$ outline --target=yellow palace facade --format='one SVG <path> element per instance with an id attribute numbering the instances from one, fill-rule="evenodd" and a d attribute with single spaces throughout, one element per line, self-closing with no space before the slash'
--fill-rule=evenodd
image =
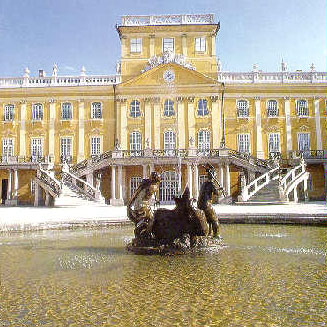
<path id="1" fill-rule="evenodd" d="M 83 181 L 100 191 L 106 202 L 115 205 L 126 203 L 142 178 L 147 177 L 154 169 L 163 175 L 159 196 L 162 203 L 169 203 L 186 184 L 190 185 L 192 196 L 196 197 L 205 174 L 203 165 L 208 162 L 216 167 L 219 180 L 231 200 L 236 200 L 242 191 L 242 177 L 248 183 L 269 170 L 271 163 L 278 160 L 281 168 L 286 170 L 296 166 L 303 157 L 310 176 L 307 187 L 309 200 L 325 199 L 327 180 L 327 78 L 325 72 L 317 72 L 312 64 L 308 72 L 290 72 L 283 61 L 279 72 L 265 73 L 254 66 L 251 72 L 225 72 L 216 56 L 216 37 L 220 27 L 212 15 L 169 15 L 163 16 L 125 16 L 116 28 L 121 42 L 121 57 L 114 76 L 88 76 L 83 66 L 79 76 L 60 76 L 56 64 L 48 77 L 42 70 L 36 78 L 26 69 L 22 78 L 0 78 L 0 187 L 1 203 L 9 205 L 28 205 L 49 204 L 56 195 L 51 192 L 52 182 L 48 179 L 49 188 L 41 183 L 35 183 L 40 167 L 59 179 L 64 164 L 68 164 L 77 181 Z"/>

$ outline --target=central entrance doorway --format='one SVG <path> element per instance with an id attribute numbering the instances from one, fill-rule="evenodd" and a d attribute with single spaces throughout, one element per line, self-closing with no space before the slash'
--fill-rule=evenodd
<path id="1" fill-rule="evenodd" d="M 1 188 L 1 204 L 5 204 L 5 202 L 7 199 L 8 183 L 8 179 L 2 179 Z"/>

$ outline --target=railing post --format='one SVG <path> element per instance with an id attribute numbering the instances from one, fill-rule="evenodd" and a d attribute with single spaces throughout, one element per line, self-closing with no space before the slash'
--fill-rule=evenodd
<path id="1" fill-rule="evenodd" d="M 308 190 L 308 182 L 306 178 L 305 178 L 303 182 L 304 194 L 304 198 L 305 202 L 308 202 L 309 201 Z"/>

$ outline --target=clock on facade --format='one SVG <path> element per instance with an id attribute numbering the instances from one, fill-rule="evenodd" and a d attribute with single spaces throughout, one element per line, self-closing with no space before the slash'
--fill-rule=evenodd
<path id="1" fill-rule="evenodd" d="M 166 82 L 170 82 L 174 81 L 175 77 L 175 74 L 173 70 L 167 70 L 163 73 L 163 77 Z"/>

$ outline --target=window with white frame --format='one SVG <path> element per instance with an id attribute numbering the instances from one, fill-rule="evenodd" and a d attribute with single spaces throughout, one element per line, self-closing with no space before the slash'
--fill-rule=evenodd
<path id="1" fill-rule="evenodd" d="M 43 142 L 42 138 L 32 138 L 31 141 L 31 153 L 32 159 L 33 161 L 38 159 L 39 158 L 43 156 Z"/>
<path id="2" fill-rule="evenodd" d="M 270 117 L 274 117 L 278 116 L 278 105 L 276 100 L 268 100 L 267 103 L 267 116 Z"/>
<path id="3" fill-rule="evenodd" d="M 141 53 L 142 51 L 142 38 L 132 38 L 130 41 L 130 52 L 133 53 Z"/>
<path id="4" fill-rule="evenodd" d="M 238 134 L 238 151 L 244 153 L 249 153 L 250 151 L 250 141 L 249 134 L 247 133 L 245 134 Z"/>
<path id="5" fill-rule="evenodd" d="M 91 119 L 102 119 L 102 106 L 101 102 L 92 102 L 91 107 Z"/>
<path id="6" fill-rule="evenodd" d="M 270 133 L 268 136 L 268 149 L 269 153 L 274 152 L 280 152 L 280 133 Z"/>
<path id="7" fill-rule="evenodd" d="M 201 99 L 198 101 L 197 108 L 197 112 L 198 116 L 205 116 L 209 114 L 207 103 L 207 100 L 205 99 Z"/>
<path id="8" fill-rule="evenodd" d="M 133 100 L 130 105 L 130 115 L 132 118 L 136 118 L 141 116 L 140 107 L 140 102 L 136 100 Z"/>
<path id="9" fill-rule="evenodd" d="M 167 51 L 172 52 L 174 52 L 174 38 L 163 38 L 163 52 Z"/>
<path id="10" fill-rule="evenodd" d="M 44 109 L 43 104 L 39 103 L 35 103 L 37 104 L 33 104 L 32 111 L 32 119 L 37 121 L 38 120 L 43 120 L 44 113 Z"/>
<path id="11" fill-rule="evenodd" d="M 310 133 L 298 133 L 298 151 L 302 152 L 309 151 L 310 151 Z"/>
<path id="12" fill-rule="evenodd" d="M 135 151 L 140 151 L 142 148 L 142 140 L 141 133 L 136 131 L 135 131 L 130 134 L 130 151 L 134 152 Z"/>
<path id="13" fill-rule="evenodd" d="M 131 177 L 130 184 L 130 196 L 132 196 L 135 192 L 139 186 L 142 182 L 142 177 L 138 176 L 133 176 L 135 177 Z"/>
<path id="14" fill-rule="evenodd" d="M 164 116 L 169 117 L 173 116 L 175 115 L 174 106 L 174 102 L 171 100 L 165 100 L 164 105 Z"/>
<path id="15" fill-rule="evenodd" d="M 64 120 L 71 120 L 72 118 L 72 104 L 68 102 L 64 102 L 66 103 L 62 103 L 61 108 L 61 118 Z"/>
<path id="16" fill-rule="evenodd" d="M 14 140 L 11 138 L 3 138 L 2 141 L 2 156 L 4 157 L 13 156 L 14 152 Z"/>
<path id="17" fill-rule="evenodd" d="M 237 100 L 237 114 L 239 118 L 249 117 L 249 104 L 247 100 Z"/>
<path id="18" fill-rule="evenodd" d="M 300 116 L 304 117 L 308 116 L 309 112 L 308 111 L 308 104 L 307 100 L 300 99 L 302 100 L 296 100 L 297 115 Z"/>
<path id="19" fill-rule="evenodd" d="M 64 162 L 70 163 L 72 160 L 72 138 L 70 137 L 62 137 L 60 140 L 60 151 L 61 161 Z"/>
<path id="20" fill-rule="evenodd" d="M 101 154 L 101 137 L 99 136 L 93 136 L 95 137 L 91 137 L 91 156 L 93 156 Z"/>
<path id="21" fill-rule="evenodd" d="M 176 134 L 172 131 L 168 131 L 164 132 L 164 153 L 167 155 L 173 155 L 176 148 Z"/>
<path id="22" fill-rule="evenodd" d="M 14 105 L 10 104 L 4 106 L 4 120 L 7 121 L 13 121 L 14 119 Z"/>
<path id="23" fill-rule="evenodd" d="M 206 48 L 206 38 L 204 37 L 199 37 L 195 38 L 195 51 L 200 52 L 205 52 Z"/>
<path id="24" fill-rule="evenodd" d="M 209 150 L 210 148 L 210 132 L 207 130 L 202 130 L 198 132 L 198 150 L 202 151 Z"/>

